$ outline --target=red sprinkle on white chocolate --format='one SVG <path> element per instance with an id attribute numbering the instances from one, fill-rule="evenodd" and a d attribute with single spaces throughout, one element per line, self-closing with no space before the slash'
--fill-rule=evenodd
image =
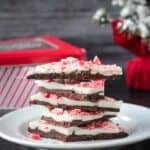
<path id="1" fill-rule="evenodd" d="M 43 93 L 43 96 L 47 98 L 49 98 L 49 93 Z"/>
<path id="2" fill-rule="evenodd" d="M 74 109 L 70 111 L 70 114 L 74 116 L 74 115 L 77 116 L 75 115 L 80 115 L 81 114 L 81 110 L 79 109 Z"/>
<path id="3" fill-rule="evenodd" d="M 62 108 L 54 108 L 54 109 L 50 111 L 53 113 L 59 115 L 63 115 L 64 112 Z"/>
<path id="4" fill-rule="evenodd" d="M 45 81 L 47 82 L 53 82 L 53 80 L 51 79 L 47 80 Z"/>
<path id="5" fill-rule="evenodd" d="M 95 123 L 95 122 L 90 123 L 85 126 L 82 127 L 82 128 L 90 130 L 98 128 L 103 129 L 110 130 L 108 129 L 117 130 L 120 128 L 118 126 L 110 121 L 106 121 L 104 122 L 99 122 Z"/>
<path id="6" fill-rule="evenodd" d="M 118 126 L 110 121 L 106 121 L 102 123 L 100 122 L 101 123 L 96 123 L 96 127 L 106 129 L 106 130 L 109 129 L 118 129 Z"/>
<path id="7" fill-rule="evenodd" d="M 94 115 L 97 113 L 95 112 L 87 112 L 83 111 L 80 109 L 65 110 L 64 110 L 61 108 L 55 108 L 51 110 L 51 113 L 53 113 L 57 115 L 70 114 L 72 116 L 85 116 Z"/>
<path id="8" fill-rule="evenodd" d="M 39 134 L 31 133 L 29 131 L 28 136 L 28 137 L 34 140 L 39 140 L 41 138 Z"/>
<path id="9" fill-rule="evenodd" d="M 90 87 L 90 83 L 88 82 L 81 82 L 79 86 L 84 87 Z"/>
<path id="10" fill-rule="evenodd" d="M 59 97 L 55 94 L 45 93 L 43 93 L 43 96 L 46 98 L 50 98 L 57 99 Z"/>
<path id="11" fill-rule="evenodd" d="M 95 115 L 97 113 L 95 112 L 86 112 L 79 109 L 74 109 L 70 110 L 70 115 L 75 116 L 84 116 Z"/>
<path id="12" fill-rule="evenodd" d="M 85 71 L 90 71 L 92 73 L 101 73 L 101 71 L 104 75 L 118 74 L 122 74 L 121 68 L 118 66 L 114 64 L 115 65 L 103 65 L 98 57 L 97 56 L 92 60 L 80 60 L 72 57 L 64 58 L 66 59 L 61 59 L 61 61 L 59 61 L 40 66 L 40 68 L 42 71 L 51 72 L 61 73 L 62 72 L 68 73 L 78 71 L 80 72 Z M 37 67 L 37 71 L 38 73 L 38 69 Z M 104 73 L 103 71 L 104 69 Z"/>
<path id="13" fill-rule="evenodd" d="M 102 80 L 93 80 L 89 82 L 82 82 L 78 85 L 81 87 L 85 87 L 94 88 L 99 88 L 104 87 L 104 81 Z"/>
<path id="14" fill-rule="evenodd" d="M 96 56 L 95 58 L 94 56 L 94 59 L 89 61 L 81 60 L 80 60 L 76 58 L 70 57 L 62 59 L 61 60 L 61 61 L 50 63 L 47 65 L 50 67 L 48 67 L 50 71 L 52 71 L 57 70 L 58 72 L 61 71 L 63 72 L 67 70 L 70 70 L 70 67 L 73 71 L 75 68 L 78 68 L 82 70 L 83 68 L 83 70 L 87 70 L 92 69 L 93 66 L 101 65 L 101 63 L 100 59 Z M 72 69 L 73 67 L 74 69 Z"/>
<path id="15" fill-rule="evenodd" d="M 95 56 L 92 62 L 94 63 L 92 64 L 101 65 L 101 62 L 99 58 L 97 57 L 99 56 Z"/>
<path id="16" fill-rule="evenodd" d="M 79 64 L 82 66 L 84 65 L 84 61 L 82 60 L 78 62 L 80 63 Z"/>
<path id="17" fill-rule="evenodd" d="M 50 96 L 48 97 L 56 99 L 59 97 L 55 94 L 50 94 Z"/>

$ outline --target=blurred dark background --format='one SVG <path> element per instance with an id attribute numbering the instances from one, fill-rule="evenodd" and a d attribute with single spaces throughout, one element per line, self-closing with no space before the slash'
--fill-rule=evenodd
<path id="1" fill-rule="evenodd" d="M 115 45 L 112 43 L 111 30 L 110 26 L 108 25 L 104 27 L 100 27 L 93 22 L 92 17 L 95 11 L 100 7 L 104 7 L 110 12 L 111 16 L 115 16 L 119 13 L 118 8 L 114 7 L 112 8 L 110 0 L 104 0 L 106 1 L 98 0 L 24 0 L 0 0 L 0 39 L 4 39 L 20 37 L 39 35 L 48 34 L 56 36 L 64 40 L 83 48 L 87 49 L 88 58 L 92 58 L 96 54 L 100 56 L 104 63 L 116 63 L 120 65 L 124 65 L 127 60 L 132 57 L 129 53 L 120 47 Z"/>

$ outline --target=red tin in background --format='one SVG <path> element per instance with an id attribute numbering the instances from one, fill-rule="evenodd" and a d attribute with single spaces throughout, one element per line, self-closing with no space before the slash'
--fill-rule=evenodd
<path id="1" fill-rule="evenodd" d="M 56 61 L 62 58 L 64 58 L 70 56 L 75 57 L 81 59 L 83 59 L 85 55 L 85 51 L 84 53 L 83 49 L 79 48 L 68 43 L 51 36 L 42 36 L 38 37 L 33 37 L 25 38 L 10 40 L 6 40 L 0 41 L 0 65 L 13 65 L 32 64 L 36 64 L 49 62 L 54 61 Z"/>
<path id="2" fill-rule="evenodd" d="M 30 97 L 37 91 L 37 87 L 34 82 L 33 80 L 27 80 L 26 77 L 26 73 L 28 72 L 29 68 L 33 66 L 34 67 L 33 65 L 39 64 L 46 63 L 59 60 L 66 57 L 70 56 L 82 59 L 85 57 L 85 53 L 82 49 L 60 40 L 54 37 L 48 36 L 43 36 L 39 37 L 35 37 L 16 39 L 10 40 L 0 41 L 0 108 L 12 109 L 27 106 L 29 103 Z"/>

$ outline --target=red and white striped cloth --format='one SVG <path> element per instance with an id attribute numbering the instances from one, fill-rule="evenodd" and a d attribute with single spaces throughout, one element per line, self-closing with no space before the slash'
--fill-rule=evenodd
<path id="1" fill-rule="evenodd" d="M 30 96 L 34 94 L 37 90 L 37 88 L 33 81 L 31 80 L 27 80 L 26 78 L 26 74 L 29 68 L 30 67 L 24 66 L 26 67 L 20 67 L 22 66 L 16 67 L 16 66 L 14 67 L 1 67 L 0 70 L 0 109 L 4 108 L 9 109 L 11 109 L 23 107 L 29 105 Z"/>

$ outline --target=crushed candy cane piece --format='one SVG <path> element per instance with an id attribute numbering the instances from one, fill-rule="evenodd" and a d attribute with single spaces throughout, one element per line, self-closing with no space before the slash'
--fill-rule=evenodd
<path id="1" fill-rule="evenodd" d="M 70 111 L 70 114 L 73 115 L 80 115 L 81 111 L 80 109 L 74 109 Z"/>
<path id="2" fill-rule="evenodd" d="M 98 128 L 102 128 L 107 130 L 108 129 L 118 129 L 118 126 L 110 121 L 105 121 L 107 122 L 101 122 L 103 123 L 100 122 L 96 123 L 96 127 Z"/>
<path id="3" fill-rule="evenodd" d="M 94 63 L 92 64 L 100 65 L 101 63 L 100 58 L 99 60 L 98 56 L 95 56 L 92 62 Z"/>
<path id="4" fill-rule="evenodd" d="M 51 112 L 58 115 L 62 115 L 64 112 L 62 108 L 53 108 L 55 109 L 51 110 Z"/>
<path id="5" fill-rule="evenodd" d="M 29 131 L 28 136 L 28 137 L 34 140 L 39 140 L 41 138 L 39 134 L 31 133 Z"/>
<path id="6" fill-rule="evenodd" d="M 104 81 L 102 80 L 93 80 L 89 82 L 82 82 L 78 85 L 81 87 L 85 87 L 94 88 L 99 88 L 104 87 Z"/>
<path id="7" fill-rule="evenodd" d="M 55 94 L 49 94 L 49 98 L 52 98 L 57 99 L 59 97 Z"/>
<path id="8" fill-rule="evenodd" d="M 55 94 L 45 93 L 43 93 L 43 96 L 46 98 L 52 98 L 57 99 L 59 97 Z"/>
<path id="9" fill-rule="evenodd" d="M 72 109 L 71 111 L 70 109 L 70 114 L 73 115 L 83 116 L 94 115 L 97 113 L 95 112 L 89 112 L 83 111 L 79 109 Z"/>
<path id="10" fill-rule="evenodd" d="M 43 93 L 43 96 L 47 98 L 49 98 L 49 93 Z"/>

